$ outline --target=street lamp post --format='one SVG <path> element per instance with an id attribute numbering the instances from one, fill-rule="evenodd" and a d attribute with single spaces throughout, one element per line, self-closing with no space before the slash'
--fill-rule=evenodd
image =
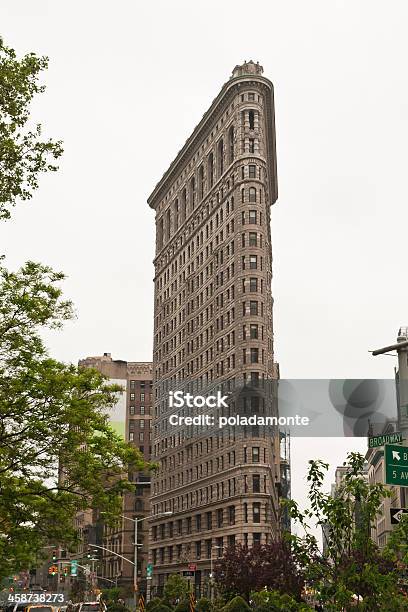
<path id="1" fill-rule="evenodd" d="M 213 550 L 216 549 L 220 549 L 221 547 L 216 545 L 212 545 L 211 547 L 210 562 L 210 576 L 211 580 L 210 585 L 210 599 L 213 600 Z"/>
<path id="2" fill-rule="evenodd" d="M 150 515 L 145 517 L 133 519 L 129 517 L 122 515 L 121 516 L 123 519 L 128 520 L 134 523 L 134 565 L 133 580 L 134 594 L 134 598 L 135 610 L 137 607 L 137 594 L 138 590 L 137 581 L 137 574 L 138 558 L 137 560 L 138 552 L 138 546 L 143 546 L 137 543 L 138 535 L 138 523 L 151 518 L 159 518 L 162 516 L 169 516 L 173 514 L 170 510 L 169 512 L 164 512 L 157 515 Z"/>

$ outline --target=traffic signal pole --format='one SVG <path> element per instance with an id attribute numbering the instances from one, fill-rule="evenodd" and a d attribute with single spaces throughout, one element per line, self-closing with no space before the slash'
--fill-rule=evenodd
<path id="1" fill-rule="evenodd" d="M 372 356 L 382 355 L 393 351 L 397 351 L 398 363 L 398 375 L 397 398 L 398 420 L 398 430 L 402 433 L 403 439 L 402 445 L 407 446 L 406 442 L 408 438 L 408 328 L 400 328 L 397 339 L 397 343 L 372 351 Z M 408 501 L 407 488 L 400 486 L 401 498 L 401 505 L 405 508 Z"/>

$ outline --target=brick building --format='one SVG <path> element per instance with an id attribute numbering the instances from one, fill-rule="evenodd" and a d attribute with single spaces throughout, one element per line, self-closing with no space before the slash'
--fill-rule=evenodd
<path id="1" fill-rule="evenodd" d="M 196 436 L 168 425 L 168 393 L 183 385 L 194 392 L 204 394 L 217 386 L 231 394 L 231 410 L 237 388 L 255 387 L 278 376 L 278 367 L 274 360 L 271 287 L 272 267 L 270 208 L 277 198 L 273 85 L 263 74 L 262 66 L 251 61 L 237 67 L 147 200 L 155 212 L 156 232 L 154 326 L 154 433 L 153 456 L 161 466 L 152 479 L 152 513 L 156 517 L 151 523 L 150 559 L 154 565 L 153 594 L 160 593 L 168 575 L 195 567 L 193 580 L 197 592 L 208 593 L 210 572 L 213 561 L 227 546 L 240 542 L 246 544 L 266 543 L 278 533 L 280 522 L 278 506 L 280 472 L 279 459 L 279 432 L 228 429 L 216 435 Z M 262 410 L 264 399 L 250 398 L 249 411 Z"/>
<path id="2" fill-rule="evenodd" d="M 79 366 L 95 368 L 124 389 L 123 393 L 118 395 L 118 402 L 112 411 L 111 420 L 112 426 L 131 443 L 138 447 L 143 454 L 146 461 L 150 460 L 152 448 L 151 408 L 152 404 L 152 364 L 119 360 L 113 360 L 109 352 L 102 356 L 90 357 L 79 361 Z M 150 507 L 150 474 L 133 473 L 128 476 L 135 484 L 135 491 L 123 495 L 123 515 L 116 528 L 105 528 L 92 539 L 86 549 L 92 548 L 92 543 L 98 544 L 110 550 L 134 561 L 134 523 L 123 516 L 135 520 L 149 515 Z M 101 557 L 102 576 L 98 581 L 100 587 L 113 586 L 109 581 L 117 582 L 118 585 L 128 585 L 129 589 L 133 589 L 133 566 L 119 557 L 102 550 Z M 141 521 L 138 530 L 138 542 L 143 545 L 138 552 L 138 581 L 139 589 L 145 591 L 146 587 L 145 580 L 148 549 L 148 521 Z M 77 525 L 80 530 L 94 534 L 95 528 L 95 517 L 91 524 Z"/>

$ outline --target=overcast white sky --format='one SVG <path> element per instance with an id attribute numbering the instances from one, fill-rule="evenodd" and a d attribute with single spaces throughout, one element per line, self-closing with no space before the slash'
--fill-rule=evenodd
<path id="1" fill-rule="evenodd" d="M 394 341 L 399 325 L 408 324 L 406 271 L 408 100 L 407 66 L 408 48 L 407 28 L 408 6 L 405 0 L 344 2 L 332 0 L 201 1 L 73 0 L 2 0 L 0 7 L 0 35 L 21 54 L 31 51 L 51 57 L 45 80 L 48 89 L 35 106 L 35 117 L 45 125 L 47 135 L 64 140 L 65 152 L 59 173 L 43 178 L 33 201 L 16 208 L 12 222 L 0 226 L 0 245 L 11 268 L 33 258 L 66 272 L 65 294 L 75 301 L 79 318 L 62 332 L 48 336 L 53 356 L 74 363 L 81 357 L 111 352 L 113 357 L 135 361 L 151 359 L 152 339 L 154 217 L 145 200 L 237 63 L 252 59 L 261 63 L 275 87 L 279 199 L 272 212 L 275 350 L 283 378 L 391 378 L 395 362 L 390 357 L 371 357 L 368 350 Z M 343 461 L 348 448 L 364 448 L 364 441 L 334 439 L 292 443 L 294 495 L 303 498 L 305 489 L 303 480 L 307 458 L 320 456 L 335 465 Z"/>

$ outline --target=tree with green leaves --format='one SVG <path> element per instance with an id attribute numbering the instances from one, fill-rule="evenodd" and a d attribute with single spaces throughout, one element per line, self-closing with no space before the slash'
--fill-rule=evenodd
<path id="1" fill-rule="evenodd" d="M 48 67 L 48 58 L 29 53 L 19 60 L 13 49 L 6 46 L 0 36 L 0 220 L 10 218 L 10 211 L 17 201 L 30 199 L 37 188 L 39 175 L 48 171 L 58 170 L 55 161 L 62 155 L 62 142 L 42 139 L 42 128 L 40 124 L 34 125 L 30 124 L 30 106 L 34 97 L 46 88 L 39 82 L 40 74 Z"/>
<path id="2" fill-rule="evenodd" d="M 164 601 L 169 604 L 174 605 L 185 598 L 189 591 L 189 582 L 183 577 L 178 574 L 174 574 L 169 576 L 164 586 Z"/>
<path id="3" fill-rule="evenodd" d="M 139 469 L 147 467 L 139 451 L 121 439 L 109 425 L 109 408 L 116 402 L 120 387 L 108 384 L 104 377 L 95 370 L 61 363 L 49 357 L 42 339 L 43 329 L 60 327 L 63 321 L 72 317 L 72 305 L 63 299 L 60 285 L 63 275 L 39 264 L 29 262 L 13 274 L 0 266 L 0 534 L 0 576 L 31 565 L 39 548 L 50 542 L 71 543 L 75 541 L 74 516 L 80 510 L 94 508 L 113 516 L 120 511 L 121 493 L 132 486 L 127 481 L 129 466 Z"/>
<path id="4" fill-rule="evenodd" d="M 116 402 L 122 388 L 111 384 L 97 371 L 63 363 L 51 358 L 43 341 L 45 329 L 57 329 L 74 316 L 73 305 L 62 297 L 61 283 L 65 275 L 39 263 L 29 262 L 13 273 L 4 267 L 4 255 L 0 260 L 0 578 L 33 565 L 44 546 L 57 543 L 69 547 L 78 541 L 73 519 L 78 511 L 93 509 L 105 512 L 106 520 L 114 521 L 120 512 L 123 492 L 132 489 L 127 477 L 129 470 L 144 470 L 147 466 L 139 451 L 120 438 L 109 425 L 109 410 Z M 0 40 L 0 221 L 9 219 L 11 209 L 17 201 L 30 198 L 37 187 L 41 172 L 57 170 L 52 161 L 61 156 L 62 144 L 40 140 L 41 128 L 29 129 L 31 100 L 44 89 L 38 82 L 39 74 L 47 67 L 47 60 L 30 53 L 21 59 Z"/>
<path id="5" fill-rule="evenodd" d="M 309 495 L 310 509 L 301 512 L 296 502 L 292 500 L 285 501 L 292 517 L 304 531 L 302 535 L 288 535 L 295 553 L 305 572 L 307 581 L 319 594 L 320 599 L 327 610 L 342 611 L 356 608 L 370 612 L 381 611 L 396 611 L 408 609 L 407 600 L 401 595 L 398 582 L 399 574 L 396 558 L 387 551 L 380 551 L 371 538 L 371 528 L 378 513 L 383 499 L 391 494 L 382 483 L 370 484 L 363 472 L 364 458 L 360 453 L 350 453 L 345 464 L 347 471 L 334 496 L 327 494 L 323 491 L 323 481 L 328 465 L 320 460 L 309 462 L 309 470 L 307 478 L 310 484 Z M 325 558 L 320 553 L 316 539 L 311 532 L 309 521 L 319 526 L 325 526 L 326 542 L 328 554 Z"/>

